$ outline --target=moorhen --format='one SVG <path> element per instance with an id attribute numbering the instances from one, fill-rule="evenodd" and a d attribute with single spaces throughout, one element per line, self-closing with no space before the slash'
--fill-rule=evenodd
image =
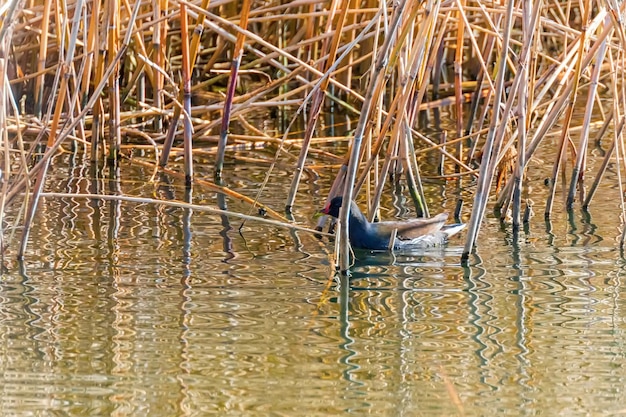
<path id="1" fill-rule="evenodd" d="M 349 226 L 349 237 L 352 247 L 371 250 L 383 250 L 407 248 L 424 248 L 443 245 L 447 242 L 448 238 L 464 228 L 466 224 L 456 224 L 444 225 L 449 215 L 445 212 L 428 219 L 413 219 L 401 221 L 385 221 L 370 223 L 360 210 L 356 203 L 352 200 L 350 209 Z M 343 197 L 339 196 L 332 199 L 320 212 L 338 218 Z M 390 242 L 393 237 L 394 241 Z"/>

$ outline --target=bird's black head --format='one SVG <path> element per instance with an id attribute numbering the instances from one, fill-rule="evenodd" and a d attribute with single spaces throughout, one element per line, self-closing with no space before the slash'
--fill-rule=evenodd
<path id="1" fill-rule="evenodd" d="M 339 217 L 339 212 L 342 205 L 342 198 L 343 197 L 339 196 L 334 198 L 320 211 L 323 213 L 331 216 L 337 218 Z"/>

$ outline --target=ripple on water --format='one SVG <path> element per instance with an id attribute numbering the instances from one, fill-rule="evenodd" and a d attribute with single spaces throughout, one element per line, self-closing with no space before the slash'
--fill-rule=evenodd
<path id="1" fill-rule="evenodd" d="M 48 201 L 33 234 L 34 244 L 25 276 L 8 274 L 0 284 L 0 380 L 4 393 L 1 414 L 126 415 L 174 416 L 179 415 L 409 415 L 583 415 L 618 414 L 624 405 L 626 323 L 622 318 L 626 306 L 617 252 L 604 240 L 576 236 L 568 225 L 556 224 L 551 236 L 539 229 L 513 249 L 508 233 L 500 233 L 494 220 L 469 268 L 459 266 L 460 247 L 452 245 L 433 251 L 390 254 L 362 254 L 353 266 L 348 298 L 343 296 L 340 278 L 330 278 L 329 255 L 332 245 L 305 235 L 247 223 L 240 235 L 237 221 L 227 222 L 216 216 L 148 205 L 71 202 Z M 144 187 L 153 193 L 153 185 L 124 183 L 124 187 Z M 234 181 L 233 185 L 251 189 L 249 183 Z M 313 213 L 303 208 L 300 221 Z M 284 184 L 274 183 L 277 196 Z M 557 248 L 555 238 L 565 243 Z"/>

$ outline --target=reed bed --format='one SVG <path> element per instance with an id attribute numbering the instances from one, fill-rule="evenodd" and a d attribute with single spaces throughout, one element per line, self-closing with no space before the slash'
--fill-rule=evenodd
<path id="1" fill-rule="evenodd" d="M 114 171 L 121 157 L 128 157 L 126 149 L 146 147 L 154 151 L 154 161 L 132 160 L 182 180 L 187 187 L 209 187 L 263 208 L 260 196 L 240 196 L 223 186 L 223 165 L 234 146 L 268 144 L 276 150 L 267 172 L 268 180 L 276 163 L 293 167 L 292 186 L 284 192 L 287 215 L 296 204 L 302 171 L 326 164 L 340 165 L 328 198 L 342 194 L 345 201 L 365 193 L 371 219 L 375 214 L 389 174 L 404 178 L 418 215 L 429 215 L 422 184 L 424 174 L 457 182 L 458 188 L 475 185 L 463 260 L 473 252 L 488 202 L 493 201 L 498 212 L 512 214 L 511 227 L 516 237 L 530 210 L 524 174 L 538 150 L 550 147 L 556 151 L 544 214 L 551 217 L 557 186 L 568 189 L 566 210 L 578 204 L 587 209 L 611 159 L 623 164 L 624 91 L 625 5 L 614 0 L 522 0 L 506 2 L 458 0 L 438 1 L 309 0 L 125 1 L 10 0 L 0 5 L 0 72 L 4 86 L 0 95 L 2 193 L 0 204 L 2 252 L 6 251 L 8 231 L 23 227 L 18 257 L 22 256 L 51 161 L 62 148 L 81 148 L 91 165 Z M 334 139 L 321 137 L 318 120 L 327 107 L 359 117 L 346 154 L 336 155 L 319 146 Z M 610 142 L 602 168 L 588 173 L 586 162 L 590 137 Z M 214 182 L 194 178 L 193 157 L 198 152 L 215 153 Z M 247 120 L 259 110 L 272 115 L 282 127 L 279 135 L 270 135 Z M 349 269 L 348 231 L 340 228 L 337 260 L 342 271 Z M 435 172 L 424 172 L 419 157 L 427 153 L 439 155 L 440 165 Z M 22 208 L 13 224 L 7 224 L 3 215 L 12 204 Z M 174 146 L 183 151 L 183 166 L 170 159 Z M 554 128 L 561 132 L 556 144 L 543 142 Z M 284 216 L 266 207 L 268 214 L 289 226 Z M 582 122 L 574 126 L 574 111 L 584 111 Z M 594 175 L 590 188 L 585 186 L 586 175 Z M 348 212 L 340 213 L 341 224 L 347 224 Z M 294 134 L 294 125 L 303 126 L 302 134 Z M 443 113 L 454 119 L 441 121 Z"/>

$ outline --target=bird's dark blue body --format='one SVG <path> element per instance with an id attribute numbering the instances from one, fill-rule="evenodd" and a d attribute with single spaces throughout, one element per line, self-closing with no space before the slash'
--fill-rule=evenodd
<path id="1" fill-rule="evenodd" d="M 421 247 L 441 245 L 445 243 L 448 237 L 456 233 L 464 227 L 464 225 L 443 226 L 448 217 L 445 212 L 429 219 L 413 219 L 402 221 L 387 221 L 370 223 L 353 200 L 350 207 L 349 224 L 349 237 L 352 247 L 371 250 L 387 250 L 408 245 L 417 245 Z M 334 197 L 321 212 L 337 218 L 342 204 L 342 197 Z"/>

